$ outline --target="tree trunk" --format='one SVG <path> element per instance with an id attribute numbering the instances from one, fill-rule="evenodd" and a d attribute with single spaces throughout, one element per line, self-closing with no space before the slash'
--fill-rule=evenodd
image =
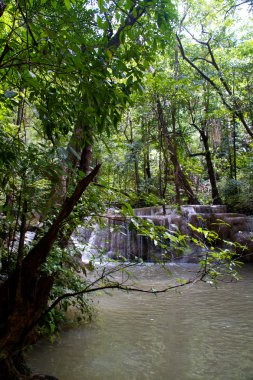
<path id="1" fill-rule="evenodd" d="M 176 128 L 176 108 L 173 104 L 172 106 L 171 115 L 172 119 L 172 123 L 173 141 L 173 150 L 175 158 L 176 158 L 174 166 L 174 180 L 175 184 L 176 200 L 176 204 L 179 205 L 181 204 L 180 189 L 180 177 L 179 179 L 180 172 L 180 168 L 179 163 L 177 158 L 178 156 L 177 151 L 177 147 Z"/>
<path id="2" fill-rule="evenodd" d="M 29 341 L 30 335 L 40 318 L 47 305 L 48 298 L 54 282 L 54 277 L 45 275 L 41 270 L 41 265 L 45 262 L 56 239 L 63 222 L 70 214 L 85 190 L 95 177 L 99 170 L 99 164 L 92 172 L 78 183 L 71 197 L 66 199 L 58 215 L 49 230 L 31 250 L 27 256 L 22 260 L 21 264 L 0 287 L 0 379 L 9 380 L 19 380 L 21 375 L 27 374 L 27 370 L 23 364 L 16 358 L 21 358 L 23 349 Z M 5 377 L 1 377 L 3 372 Z"/>
<path id="3" fill-rule="evenodd" d="M 135 145 L 134 144 L 134 139 L 133 132 L 132 121 L 130 117 L 128 117 L 130 129 L 130 139 L 131 149 L 131 153 L 133 160 L 134 164 L 135 182 L 136 192 L 138 196 L 140 193 L 140 180 L 139 171 L 138 154 L 137 149 Z"/>
<path id="4" fill-rule="evenodd" d="M 208 138 L 207 134 L 205 134 L 203 130 L 200 130 L 201 139 L 202 139 L 205 150 L 205 156 L 207 167 L 208 175 L 211 186 L 212 197 L 213 203 L 214 205 L 218 205 L 222 204 L 222 201 L 217 187 L 215 173 L 212 161 L 211 154 L 209 147 Z"/>
<path id="5" fill-rule="evenodd" d="M 199 202 L 192 189 L 190 185 L 188 180 L 184 174 L 178 161 L 174 151 L 173 146 L 168 135 L 166 125 L 163 114 L 163 110 L 161 104 L 159 100 L 157 100 L 157 106 L 159 123 L 167 145 L 171 161 L 174 167 L 174 170 L 177 171 L 177 175 L 180 182 L 180 184 L 184 190 L 186 196 L 187 196 L 189 205 L 190 204 L 199 204 Z"/>

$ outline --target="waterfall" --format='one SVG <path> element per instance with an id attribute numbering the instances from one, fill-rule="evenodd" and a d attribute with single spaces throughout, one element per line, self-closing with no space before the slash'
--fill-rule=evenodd
<path id="1" fill-rule="evenodd" d="M 166 250 L 157 244 L 148 237 L 138 234 L 135 230 L 129 228 L 129 221 L 121 216 L 118 212 L 113 213 L 111 209 L 109 214 L 102 219 L 107 221 L 104 227 L 97 223 L 93 227 L 89 235 L 82 239 L 78 238 L 75 242 L 76 247 L 80 250 L 83 262 L 88 262 L 92 259 L 97 258 L 101 258 L 102 253 L 105 258 L 120 259 L 123 257 L 127 260 L 141 259 L 145 261 L 168 260 L 172 259 L 177 261 L 194 262 L 203 254 L 202 249 L 193 243 L 189 244 L 189 248 L 186 247 L 183 252 L 172 244 L 170 243 L 169 239 L 164 240 L 168 246 Z M 165 209 L 161 206 L 153 207 L 147 207 L 140 209 L 135 209 L 135 215 L 142 219 L 150 220 L 156 226 L 163 226 L 172 234 L 177 231 L 182 235 L 186 235 L 197 239 L 202 238 L 201 233 L 193 230 L 189 227 L 189 223 L 198 228 L 207 229 L 214 231 L 223 239 L 233 242 L 238 242 L 243 245 L 247 246 L 249 250 L 253 252 L 253 218 L 242 214 L 232 213 L 226 213 L 226 206 L 196 205 L 183 205 L 180 210 L 166 206 Z"/>
<path id="2" fill-rule="evenodd" d="M 246 222 L 247 228 L 249 232 L 253 232 L 253 216 L 247 216 L 246 218 Z"/>
<path id="3" fill-rule="evenodd" d="M 104 230 L 99 223 L 95 223 L 92 227 L 86 228 L 80 225 L 78 226 L 76 230 L 71 236 L 71 242 L 74 246 L 76 251 L 80 253 L 81 262 L 88 264 L 91 260 L 96 262 L 101 260 L 102 253 L 105 249 L 106 245 L 106 234 Z"/>
<path id="4" fill-rule="evenodd" d="M 95 256 L 98 251 L 97 247 L 96 246 L 97 237 L 99 229 L 99 224 L 95 224 L 95 225 L 92 231 L 89 239 L 87 244 L 83 246 L 82 258 L 82 262 L 87 263 L 91 260 L 94 259 Z"/>

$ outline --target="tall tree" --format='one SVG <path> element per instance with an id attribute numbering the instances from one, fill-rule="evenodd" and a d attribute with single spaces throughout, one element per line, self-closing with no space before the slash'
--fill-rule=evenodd
<path id="1" fill-rule="evenodd" d="M 175 15 L 173 7 L 169 1 L 139 1 L 99 2 L 95 5 L 88 1 L 41 2 L 24 0 L 18 2 L 10 1 L 5 9 L 1 2 L 2 25 L 1 36 L 3 48 L 0 57 L 0 69 L 6 114 L 11 113 L 24 98 L 27 108 L 31 108 L 38 119 L 36 130 L 30 129 L 30 142 L 25 140 L 21 133 L 17 145 L 18 151 L 22 145 L 24 156 L 32 147 L 31 135 L 36 132 L 42 143 L 47 142 L 55 152 L 62 151 L 61 160 L 66 160 L 67 164 L 58 163 L 60 175 L 66 184 L 63 197 L 49 209 L 44 210 L 44 220 L 55 214 L 50 226 L 43 236 L 38 240 L 27 254 L 21 237 L 17 254 L 12 257 L 12 266 L 8 268 L 8 277 L 0 287 L 0 377 L 6 380 L 18 379 L 27 373 L 22 354 L 24 346 L 29 342 L 29 335 L 45 310 L 55 278 L 53 273 L 47 274 L 43 268 L 65 222 L 89 185 L 98 173 L 100 165 L 96 165 L 90 172 L 90 147 L 95 139 L 105 130 L 109 133 L 113 125 L 116 125 L 127 102 L 130 92 L 139 87 L 143 71 L 154 54 L 153 32 L 157 33 L 156 44 L 160 38 L 169 38 L 172 26 L 171 21 Z M 32 193 L 29 200 L 26 196 L 17 207 L 16 226 L 23 238 L 26 226 L 26 214 L 32 210 Z M 15 194 L 18 186 L 22 195 L 24 190 L 20 184 L 21 177 L 31 169 L 27 167 L 17 180 L 13 178 L 13 208 L 17 198 Z M 4 139 L 11 152 L 13 148 L 8 145 L 8 138 L 15 140 L 15 133 L 5 130 Z M 15 163 L 15 157 L 11 156 L 8 161 Z"/>

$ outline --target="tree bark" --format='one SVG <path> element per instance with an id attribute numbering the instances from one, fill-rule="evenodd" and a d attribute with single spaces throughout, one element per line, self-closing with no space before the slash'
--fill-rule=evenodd
<path id="1" fill-rule="evenodd" d="M 215 172 L 213 164 L 212 159 L 209 143 L 209 137 L 207 123 L 207 119 L 208 118 L 204 118 L 201 122 L 201 126 L 197 125 L 195 121 L 195 118 L 193 114 L 193 110 L 189 102 L 189 107 L 190 115 L 192 120 L 192 124 L 191 124 L 199 133 L 204 146 L 204 152 L 203 154 L 205 157 L 207 167 L 208 175 L 211 187 L 212 199 L 212 201 L 214 205 L 218 205 L 222 204 L 222 200 L 220 196 L 218 191 Z M 209 100 L 208 93 L 206 99 L 205 97 L 204 105 L 205 113 L 206 117 L 207 117 L 209 108 Z"/>
<path id="2" fill-rule="evenodd" d="M 173 146 L 168 135 L 168 134 L 161 104 L 159 98 L 157 101 L 157 107 L 159 123 L 167 145 L 170 157 L 171 160 L 178 177 L 180 184 L 184 190 L 186 196 L 187 196 L 189 205 L 190 204 L 199 204 L 199 202 L 192 189 L 190 185 L 188 180 L 182 170 L 174 151 Z"/>
<path id="3" fill-rule="evenodd" d="M 179 205 L 181 204 L 180 189 L 180 168 L 179 163 L 177 158 L 178 156 L 177 151 L 177 147 L 176 128 L 176 109 L 175 105 L 172 105 L 171 115 L 172 121 L 173 144 L 173 149 L 174 155 L 176 159 L 174 165 L 174 179 L 175 183 L 176 199 L 176 204 Z"/>
<path id="4" fill-rule="evenodd" d="M 208 136 L 204 133 L 203 129 L 202 131 L 200 130 L 201 139 L 202 139 L 205 150 L 205 156 L 207 167 L 208 175 L 211 186 L 212 198 L 214 206 L 215 205 L 221 205 L 222 201 L 218 190 L 216 180 L 215 173 L 212 161 L 211 154 L 208 141 Z"/>
<path id="5" fill-rule="evenodd" d="M 66 199 L 61 209 L 49 230 L 31 250 L 27 256 L 21 261 L 21 267 L 17 268 L 0 287 L 0 369 L 10 370 L 10 374 L 4 380 L 19 379 L 19 377 L 15 377 L 15 372 L 22 373 L 15 367 L 13 356 L 22 353 L 23 348 L 29 339 L 29 335 L 36 324 L 47 305 L 48 297 L 54 282 L 54 277 L 45 275 L 41 270 L 41 265 L 45 262 L 56 239 L 63 222 L 70 214 L 85 190 L 95 177 L 99 171 L 100 165 L 97 165 L 95 169 L 78 183 L 71 197 Z"/>

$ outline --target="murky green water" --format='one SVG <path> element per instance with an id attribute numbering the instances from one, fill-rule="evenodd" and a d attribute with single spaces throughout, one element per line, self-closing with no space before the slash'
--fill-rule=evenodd
<path id="1" fill-rule="evenodd" d="M 95 321 L 86 326 L 65 332 L 57 343 L 52 345 L 45 341 L 39 343 L 30 355 L 30 364 L 35 371 L 55 375 L 61 380 L 209 380 L 253 380 L 253 266 L 246 266 L 243 270 L 243 279 L 237 283 L 223 283 L 218 290 L 202 283 L 184 289 L 179 293 L 174 291 L 156 296 L 138 293 L 123 293 L 119 291 L 110 292 L 113 296 L 104 294 L 95 298 L 98 303 L 98 315 Z M 165 285 L 166 276 L 157 267 L 150 266 L 138 270 L 140 281 L 145 286 L 151 280 L 156 287 Z M 192 268 L 184 267 L 185 276 L 187 270 Z M 181 273 L 182 269 L 176 268 L 177 273 Z"/>

